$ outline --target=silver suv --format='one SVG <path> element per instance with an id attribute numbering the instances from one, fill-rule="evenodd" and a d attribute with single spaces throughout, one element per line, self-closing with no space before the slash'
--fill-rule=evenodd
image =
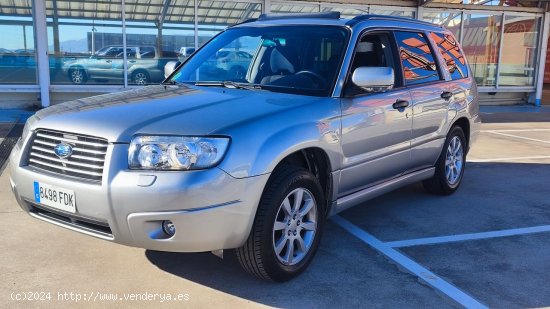
<path id="1" fill-rule="evenodd" d="M 70 80 L 74 84 L 83 84 L 90 80 L 124 80 L 124 46 L 107 46 L 102 48 L 93 55 L 87 58 L 77 58 L 69 60 L 63 63 L 62 69 L 64 73 Z M 158 83 L 163 80 L 163 70 L 164 66 L 168 61 L 177 59 L 177 55 L 175 52 L 163 51 L 161 58 L 155 46 L 127 46 L 126 51 L 128 78 L 129 84 L 144 85 L 154 82 Z"/>
<path id="2" fill-rule="evenodd" d="M 454 36 L 444 28 L 416 20 L 370 15 L 342 20 L 337 12 L 310 15 L 276 16 L 267 15 L 228 28 L 191 56 L 161 84 L 59 104 L 40 111 L 27 121 L 22 138 L 11 153 L 11 185 L 20 206 L 33 217 L 76 231 L 126 245 L 161 251 L 195 252 L 233 249 L 245 270 L 261 278 L 284 282 L 305 270 L 316 252 L 327 217 L 402 186 L 421 181 L 429 192 L 446 195 L 453 193 L 462 182 L 467 153 L 480 125 L 476 87 L 464 55 Z M 239 50 L 252 55 L 246 64 L 246 74 L 234 74 L 230 64 L 212 67 L 220 50 Z"/>

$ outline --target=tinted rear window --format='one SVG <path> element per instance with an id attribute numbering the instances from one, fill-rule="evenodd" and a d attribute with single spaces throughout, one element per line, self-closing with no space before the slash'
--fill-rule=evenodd
<path id="1" fill-rule="evenodd" d="M 438 51 L 441 53 L 445 62 L 445 67 L 449 72 L 453 80 L 464 78 L 468 77 L 468 69 L 466 63 L 465 58 L 460 49 L 457 42 L 453 36 L 449 34 L 435 33 L 431 32 L 430 35 L 433 41 L 436 43 Z"/>
<path id="2" fill-rule="evenodd" d="M 403 74 L 405 78 L 405 84 L 408 85 L 423 83 L 437 81 L 441 79 L 437 66 L 434 60 L 435 58 L 428 43 L 427 39 L 423 34 L 414 32 L 395 32 L 395 36 L 396 38 L 403 69 Z"/>

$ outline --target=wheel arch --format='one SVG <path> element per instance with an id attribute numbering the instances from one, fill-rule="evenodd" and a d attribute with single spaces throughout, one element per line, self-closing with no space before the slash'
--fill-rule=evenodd
<path id="1" fill-rule="evenodd" d="M 88 76 L 88 72 L 85 67 L 81 64 L 73 64 L 68 68 L 67 73 L 70 79 L 71 70 L 79 69 L 83 71 L 86 76 Z"/>
<path id="2" fill-rule="evenodd" d="M 466 139 L 466 148 L 468 152 L 470 148 L 470 122 L 467 117 L 461 117 L 456 120 L 455 120 L 451 126 L 451 128 L 455 126 L 459 126 L 463 131 Z"/>
<path id="3" fill-rule="evenodd" d="M 140 72 L 142 72 L 146 74 L 148 78 L 149 76 L 150 78 L 150 74 L 147 69 L 146 69 L 142 67 L 138 67 L 138 68 L 133 69 L 130 71 L 129 72 L 132 77 L 136 74 Z"/>
<path id="4" fill-rule="evenodd" d="M 290 166 L 294 166 L 302 168 L 312 173 L 318 180 L 323 190 L 325 201 L 325 216 L 329 211 L 330 202 L 332 201 L 333 191 L 333 186 L 332 167 L 329 156 L 322 148 L 313 146 L 313 147 L 302 148 L 291 153 L 282 158 L 274 167 L 272 175 L 276 173 L 277 170 Z M 267 185 L 269 185 L 269 179 Z"/>

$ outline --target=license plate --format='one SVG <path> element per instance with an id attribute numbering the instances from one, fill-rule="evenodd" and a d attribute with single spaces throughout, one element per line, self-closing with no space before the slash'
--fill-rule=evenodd
<path id="1" fill-rule="evenodd" d="M 58 209 L 69 212 L 74 213 L 76 212 L 76 204 L 74 191 L 58 187 L 43 183 L 35 182 L 34 183 L 34 194 L 35 202 Z"/>

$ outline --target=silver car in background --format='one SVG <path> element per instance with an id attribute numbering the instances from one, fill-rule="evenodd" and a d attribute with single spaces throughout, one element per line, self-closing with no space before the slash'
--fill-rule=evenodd
<path id="1" fill-rule="evenodd" d="M 73 84 L 84 84 L 91 80 L 97 80 L 120 81 L 124 79 L 124 46 L 106 46 L 97 51 L 94 55 L 84 58 L 75 58 L 65 61 L 62 66 L 63 72 Z M 126 46 L 126 53 L 128 77 L 128 83 L 138 85 L 146 85 L 150 83 L 159 83 L 164 79 L 163 72 L 165 64 L 171 60 L 177 60 L 177 53 L 168 51 L 163 51 L 161 55 L 155 46 Z"/>
<path id="2" fill-rule="evenodd" d="M 164 251 L 190 252 L 234 250 L 243 268 L 259 278 L 281 281 L 289 280 L 306 269 L 316 252 L 327 217 L 402 186 L 422 180 L 427 191 L 444 195 L 455 193 L 463 180 L 466 156 L 480 126 L 477 90 L 465 57 L 455 37 L 445 28 L 420 21 L 386 16 L 367 15 L 342 20 L 337 12 L 306 15 L 267 15 L 230 27 L 222 32 L 175 69 L 162 84 L 59 104 L 37 112 L 26 124 L 23 135 L 11 154 L 10 183 L 18 202 L 31 216 L 76 231 L 125 245 Z M 219 51 L 244 52 L 252 57 L 235 57 L 245 72 L 231 70 L 231 58 L 222 66 L 218 65 Z"/>

